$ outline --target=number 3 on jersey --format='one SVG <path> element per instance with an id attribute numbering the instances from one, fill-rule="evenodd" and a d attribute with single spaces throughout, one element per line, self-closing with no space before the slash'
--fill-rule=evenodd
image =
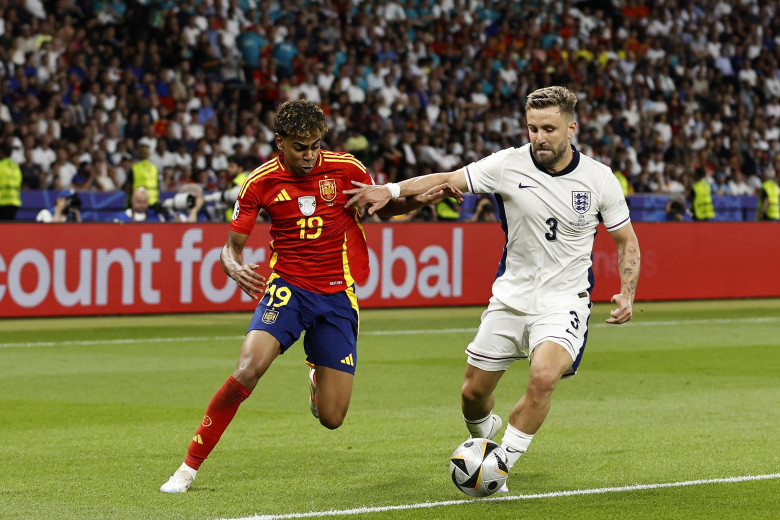
<path id="1" fill-rule="evenodd" d="M 557 240 L 557 230 L 558 222 L 556 218 L 551 217 L 546 220 L 546 224 L 549 226 L 549 232 L 545 234 L 545 237 L 548 241 L 553 242 Z"/>
<path id="2" fill-rule="evenodd" d="M 302 218 L 296 222 L 300 227 L 300 239 L 316 239 L 322 234 L 323 220 L 319 215 L 307 218 Z"/>

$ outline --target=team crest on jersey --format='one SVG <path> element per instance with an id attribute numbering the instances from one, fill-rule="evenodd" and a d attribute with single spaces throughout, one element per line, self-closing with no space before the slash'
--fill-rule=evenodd
<path id="1" fill-rule="evenodd" d="M 266 309 L 263 314 L 261 319 L 263 323 L 270 324 L 274 324 L 277 319 L 279 315 L 279 311 L 271 309 Z"/>
<path id="2" fill-rule="evenodd" d="M 575 211 L 580 214 L 584 214 L 590 209 L 591 201 L 591 191 L 572 191 L 572 206 Z"/>
<path id="3" fill-rule="evenodd" d="M 325 179 L 319 181 L 320 193 L 323 200 L 327 202 L 331 202 L 336 199 L 337 194 L 336 183 L 335 179 Z"/>
<path id="4" fill-rule="evenodd" d="M 312 196 L 303 196 L 298 198 L 298 204 L 301 211 L 303 215 L 308 216 L 312 215 L 316 208 L 316 197 Z"/>

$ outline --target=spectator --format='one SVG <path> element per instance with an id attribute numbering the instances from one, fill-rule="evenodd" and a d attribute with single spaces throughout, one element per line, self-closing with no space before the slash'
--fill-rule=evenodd
<path id="1" fill-rule="evenodd" d="M 727 176 L 725 172 L 718 172 L 715 176 L 715 180 L 713 190 L 713 195 L 720 196 L 731 195 L 730 189 Z"/>
<path id="2" fill-rule="evenodd" d="M 24 161 L 19 164 L 22 174 L 22 189 L 34 190 L 43 189 L 46 187 L 46 175 L 39 165 L 35 164 L 32 158 L 32 150 L 28 149 L 24 149 Z"/>
<path id="3" fill-rule="evenodd" d="M 729 194 L 737 196 L 748 196 L 754 194 L 755 190 L 749 186 L 745 179 L 745 177 L 741 170 L 738 169 L 734 171 L 732 178 L 729 181 Z"/>
<path id="4" fill-rule="evenodd" d="M 484 194 L 480 194 L 474 212 L 469 221 L 474 222 L 496 222 L 497 220 L 495 213 L 495 208 L 493 200 L 490 196 Z"/>

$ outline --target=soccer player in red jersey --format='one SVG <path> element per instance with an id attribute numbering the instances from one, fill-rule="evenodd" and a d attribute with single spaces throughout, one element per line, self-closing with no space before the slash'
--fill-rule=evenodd
<path id="1" fill-rule="evenodd" d="M 364 281 L 369 273 L 368 251 L 358 207 L 344 208 L 349 197 L 343 191 L 352 187 L 352 181 L 369 184 L 373 181 L 364 165 L 350 154 L 320 150 L 322 139 L 327 130 L 325 116 L 316 104 L 302 100 L 284 102 L 277 111 L 275 122 L 275 138 L 280 154 L 253 171 L 244 182 L 234 208 L 228 239 L 221 253 L 222 268 L 244 292 L 259 301 L 241 348 L 237 368 L 213 397 L 188 449 L 184 462 L 160 490 L 169 493 L 187 492 L 200 466 L 217 443 L 241 404 L 249 395 L 276 357 L 285 352 L 305 330 L 304 348 L 310 369 L 310 409 L 323 426 L 333 430 L 342 424 L 350 402 L 357 356 L 358 306 L 354 283 Z M 257 272 L 258 264 L 242 262 L 241 254 L 261 208 L 266 211 L 271 221 L 271 274 L 267 279 Z M 441 185 L 415 197 L 395 199 L 382 216 L 406 213 L 423 205 L 436 203 L 449 196 L 462 197 L 461 191 L 449 185 Z"/>

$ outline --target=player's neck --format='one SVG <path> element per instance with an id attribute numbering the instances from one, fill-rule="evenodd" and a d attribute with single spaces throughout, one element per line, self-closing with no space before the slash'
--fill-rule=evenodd
<path id="1" fill-rule="evenodd" d="M 573 152 L 571 146 L 568 146 L 563 158 L 547 170 L 551 173 L 558 173 L 569 167 L 572 161 L 573 157 Z"/>

